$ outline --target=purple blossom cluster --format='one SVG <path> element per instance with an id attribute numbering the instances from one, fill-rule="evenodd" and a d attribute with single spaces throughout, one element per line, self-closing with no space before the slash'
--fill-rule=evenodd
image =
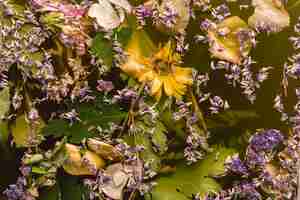
<path id="1" fill-rule="evenodd" d="M 295 143 L 295 138 L 290 138 L 282 151 L 278 151 L 279 146 L 284 143 L 284 137 L 280 131 L 273 129 L 260 131 L 250 138 L 249 145 L 247 149 L 244 162 L 237 153 L 226 160 L 225 165 L 228 173 L 231 173 L 242 176 L 240 182 L 231 188 L 227 190 L 222 191 L 211 199 L 232 198 L 236 197 L 248 199 L 261 199 L 262 195 L 259 191 L 264 191 L 271 195 L 285 199 L 292 199 L 296 193 L 296 184 L 294 175 L 295 173 L 295 163 L 289 163 L 289 157 L 296 152 L 289 151 L 291 143 Z M 274 158 L 280 160 L 279 166 L 273 163 Z M 298 148 L 296 146 L 292 149 Z"/>
<path id="2" fill-rule="evenodd" d="M 215 64 L 214 60 L 213 62 L 212 60 L 211 65 L 212 70 L 225 70 L 225 77 L 227 80 L 228 84 L 232 84 L 235 88 L 238 84 L 242 90 L 246 98 L 253 104 L 256 99 L 256 90 L 261 87 L 261 84 L 266 80 L 267 80 L 270 75 L 269 71 L 273 68 L 271 67 L 265 67 L 261 68 L 255 75 L 252 71 L 252 65 L 256 63 L 251 57 L 246 57 L 241 65 L 234 64 L 224 61 L 219 61 Z"/>

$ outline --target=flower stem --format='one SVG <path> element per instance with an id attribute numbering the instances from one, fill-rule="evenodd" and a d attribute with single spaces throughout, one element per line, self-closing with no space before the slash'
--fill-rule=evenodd
<path id="1" fill-rule="evenodd" d="M 134 122 L 134 109 L 136 105 L 139 100 L 142 93 L 144 89 L 146 84 L 143 82 L 141 86 L 140 86 L 138 91 L 137 96 L 136 98 L 132 99 L 131 103 L 130 108 L 126 117 L 126 118 L 123 123 L 123 127 L 121 133 L 123 133 L 126 127 L 130 125 L 130 124 Z"/>
<path id="2" fill-rule="evenodd" d="M 190 90 L 191 100 L 192 98 L 192 103 L 194 107 L 194 111 L 199 119 L 202 127 L 206 134 L 208 133 L 208 129 L 205 121 L 203 113 L 199 106 L 195 96 L 194 95 L 192 90 Z"/>

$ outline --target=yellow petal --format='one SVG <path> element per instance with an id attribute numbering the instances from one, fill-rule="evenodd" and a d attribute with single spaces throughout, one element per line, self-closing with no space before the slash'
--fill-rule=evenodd
<path id="1" fill-rule="evenodd" d="M 157 91 L 158 92 L 153 94 L 153 95 L 156 99 L 158 102 L 160 100 L 162 93 L 162 89 L 161 89 Z"/>
<path id="2" fill-rule="evenodd" d="M 192 85 L 193 81 L 192 76 L 192 70 L 191 68 L 187 68 L 175 67 L 174 77 L 176 81 L 183 84 Z"/>
<path id="3" fill-rule="evenodd" d="M 174 90 L 174 95 L 176 98 L 180 98 L 185 93 L 186 89 L 185 85 L 177 82 L 173 77 L 170 77 L 169 80 L 170 84 L 173 86 Z"/>
<path id="4" fill-rule="evenodd" d="M 151 88 L 151 95 L 153 95 L 159 92 L 159 90 L 163 89 L 162 88 L 162 86 L 163 82 L 158 78 L 156 78 L 152 81 Z"/>
<path id="5" fill-rule="evenodd" d="M 145 70 L 144 72 L 140 73 L 138 77 L 137 77 L 140 82 L 151 81 L 157 76 L 152 70 Z"/>
<path id="6" fill-rule="evenodd" d="M 169 78 L 169 76 L 162 76 L 163 84 L 164 86 L 164 90 L 167 96 L 172 96 L 174 94 L 175 90 L 173 87 L 172 83 Z"/>

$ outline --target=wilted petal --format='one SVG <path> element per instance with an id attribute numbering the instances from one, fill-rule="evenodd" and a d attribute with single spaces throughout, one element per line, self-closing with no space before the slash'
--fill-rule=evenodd
<path id="1" fill-rule="evenodd" d="M 126 0 L 108 0 L 115 5 L 120 7 L 121 8 L 125 9 L 126 11 L 126 12 L 130 13 L 132 9 L 132 7 L 128 1 Z"/>
<path id="2" fill-rule="evenodd" d="M 254 14 L 249 18 L 248 22 L 251 27 L 266 29 L 271 32 L 278 32 L 282 30 L 283 28 L 288 27 L 290 23 L 290 19 L 289 14 L 285 9 L 281 1 L 279 0 L 252 0 L 252 4 L 255 8 Z"/>
<path id="3" fill-rule="evenodd" d="M 115 147 L 111 145 L 95 139 L 89 138 L 87 141 L 87 145 L 89 149 L 98 154 L 103 158 L 109 160 L 113 161 L 117 161 L 121 160 L 123 156 L 122 155 Z"/>
<path id="4" fill-rule="evenodd" d="M 122 164 L 118 163 L 116 164 L 110 165 L 105 171 L 105 175 L 110 177 L 113 179 L 110 181 L 102 187 L 103 192 L 110 198 L 115 200 L 122 199 L 123 190 L 126 185 L 129 178 L 129 176 L 124 170 L 124 168 Z"/>
<path id="5" fill-rule="evenodd" d="M 89 8 L 88 15 L 89 16 L 93 18 L 96 18 L 96 20 L 99 26 L 103 27 L 105 29 L 110 30 L 115 28 L 119 26 L 122 21 L 121 20 L 118 14 L 114 8 L 110 3 L 110 2 L 106 0 L 102 0 L 98 2 L 100 3 L 94 4 Z"/>
<path id="6" fill-rule="evenodd" d="M 245 34 L 246 36 L 242 41 L 239 37 L 243 32 L 250 33 L 250 30 L 245 22 L 240 18 L 235 16 L 224 19 L 221 23 L 217 24 L 217 28 L 210 28 L 208 31 L 208 35 L 210 46 L 209 52 L 210 51 L 214 57 L 234 63 L 240 64 L 243 55 L 247 55 L 250 50 L 251 46 L 250 38 L 250 34 Z"/>
<path id="7" fill-rule="evenodd" d="M 105 163 L 98 155 L 90 151 L 84 151 L 86 152 L 82 155 L 79 147 L 75 145 L 71 144 L 66 144 L 65 146 L 65 150 L 68 157 L 63 166 L 64 170 L 68 173 L 72 175 L 94 175 L 95 171 L 103 167 L 104 167 Z"/>

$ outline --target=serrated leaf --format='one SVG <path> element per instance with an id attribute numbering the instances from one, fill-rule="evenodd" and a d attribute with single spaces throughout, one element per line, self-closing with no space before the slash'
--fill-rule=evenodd
<path id="1" fill-rule="evenodd" d="M 134 141 L 135 145 L 139 145 L 144 147 L 144 149 L 140 154 L 142 159 L 146 162 L 150 164 L 151 169 L 158 172 L 161 166 L 161 162 L 160 157 L 153 151 L 151 141 L 150 136 L 148 133 L 144 132 L 142 133 L 138 133 L 134 135 Z M 143 129 L 148 128 L 141 123 L 140 122 L 139 127 Z"/>
<path id="2" fill-rule="evenodd" d="M 54 119 L 56 120 L 51 120 L 47 125 L 42 131 L 42 133 L 46 136 L 50 136 L 50 135 L 56 138 L 67 136 L 69 141 L 76 144 L 80 143 L 82 140 L 83 139 L 91 136 L 91 134 L 88 130 L 88 128 L 79 122 L 75 122 L 74 124 L 70 125 L 67 121 L 58 119 Z"/>
<path id="3" fill-rule="evenodd" d="M 158 151 L 159 154 L 162 154 L 166 152 L 168 148 L 167 141 L 168 143 L 168 139 L 166 135 L 167 131 L 166 127 L 162 123 L 158 121 L 155 126 L 154 129 L 152 136 L 152 142 Z"/>
<path id="4" fill-rule="evenodd" d="M 127 113 L 123 111 L 121 111 L 119 107 L 114 105 L 108 105 L 102 104 L 96 107 L 100 109 L 96 109 L 90 105 L 83 105 L 78 109 L 79 115 L 81 120 L 88 125 L 100 126 L 103 128 L 109 128 L 111 122 L 112 123 L 119 123 L 125 116 L 126 118 Z"/>
<path id="5" fill-rule="evenodd" d="M 202 160 L 195 164 L 188 167 L 183 160 L 176 165 L 176 172 L 170 175 L 158 177 L 155 181 L 157 184 L 152 191 L 152 200 L 189 200 L 192 195 L 197 193 L 204 194 L 210 191 L 217 191 L 220 189 L 220 185 L 210 176 L 214 176 L 222 174 L 224 171 L 224 162 L 228 155 L 234 154 L 234 150 L 221 147 L 216 147 L 214 151 L 210 154 L 206 156 L 204 160 Z"/>
<path id="6" fill-rule="evenodd" d="M 109 128 L 112 123 L 118 123 L 123 120 L 127 113 L 120 110 L 119 106 L 113 105 L 108 105 L 104 104 L 100 99 L 95 105 L 91 104 L 84 104 L 79 106 L 78 111 L 80 121 L 77 121 L 71 125 L 66 120 L 58 119 L 53 120 L 49 121 L 47 125 L 43 130 L 43 133 L 46 137 L 51 135 L 56 138 L 64 136 L 67 136 L 69 142 L 77 144 L 83 140 L 81 139 L 92 137 L 93 133 L 90 129 L 90 127 L 95 127 L 99 126 L 102 128 Z"/>
<path id="7" fill-rule="evenodd" d="M 91 51 L 92 54 L 101 59 L 106 66 L 111 67 L 112 65 L 113 57 L 113 53 L 112 42 L 104 37 L 104 33 L 97 33 L 92 42 Z"/>

